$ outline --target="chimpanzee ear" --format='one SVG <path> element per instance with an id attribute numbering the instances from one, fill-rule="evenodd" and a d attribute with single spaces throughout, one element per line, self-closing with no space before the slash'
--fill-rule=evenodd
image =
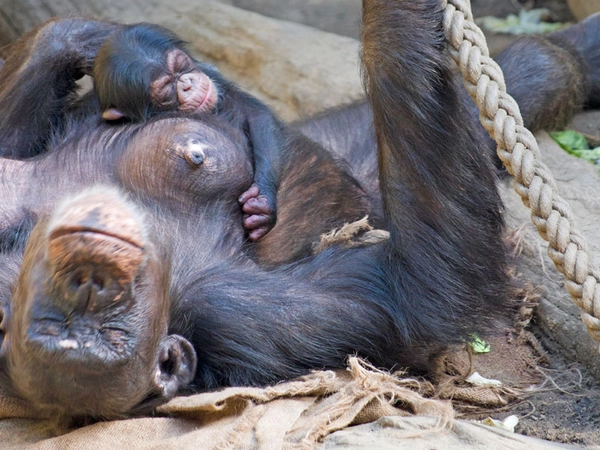
<path id="1" fill-rule="evenodd" d="M 159 347 L 158 364 L 157 375 L 155 379 L 156 386 L 166 400 L 167 399 L 174 397 L 178 390 L 185 387 L 191 382 L 194 377 L 196 369 L 197 359 L 195 351 L 189 341 L 178 335 L 169 335 L 163 339 Z"/>

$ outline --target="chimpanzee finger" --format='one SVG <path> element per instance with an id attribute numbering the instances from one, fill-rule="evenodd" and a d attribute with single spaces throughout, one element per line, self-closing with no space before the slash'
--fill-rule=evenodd
<path id="1" fill-rule="evenodd" d="M 255 214 L 257 215 L 248 215 L 244 217 L 243 223 L 244 227 L 248 230 L 253 230 L 261 227 L 270 225 L 272 221 L 271 216 L 265 215 Z"/>
<path id="2" fill-rule="evenodd" d="M 242 193 L 238 199 L 238 203 L 243 203 L 247 202 L 250 198 L 257 197 L 258 197 L 259 193 L 259 189 L 257 185 L 253 184 L 250 188 L 243 193 Z"/>
<path id="3" fill-rule="evenodd" d="M 269 230 L 269 227 L 261 227 L 249 233 L 249 240 L 253 242 L 257 242 L 259 240 L 267 234 Z"/>
<path id="4" fill-rule="evenodd" d="M 273 211 L 269 203 L 268 198 L 261 196 L 255 198 L 251 198 L 243 204 L 242 209 L 246 214 L 261 214 L 270 215 Z"/>

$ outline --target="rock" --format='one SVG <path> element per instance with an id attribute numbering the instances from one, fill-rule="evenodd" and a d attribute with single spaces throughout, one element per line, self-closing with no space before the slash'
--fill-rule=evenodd
<path id="1" fill-rule="evenodd" d="M 566 0 L 573 14 L 577 19 L 581 21 L 586 17 L 596 12 L 600 12 L 600 0 Z"/>
<path id="2" fill-rule="evenodd" d="M 325 31 L 358 39 L 360 35 L 360 21 L 362 10 L 362 0 L 313 0 L 306 2 L 300 2 L 296 0 L 219 0 L 223 3 L 259 13 L 269 17 L 301 23 Z"/>
<path id="3" fill-rule="evenodd" d="M 530 210 L 524 206 L 512 187 L 512 179 L 508 178 L 500 182 L 500 189 L 505 206 L 505 215 L 509 231 L 520 229 L 520 240 L 518 269 L 523 279 L 528 280 L 535 286 L 542 289 L 540 304 L 536 312 L 540 326 L 551 338 L 559 343 L 567 357 L 578 360 L 586 366 L 596 378 L 600 380 L 600 356 L 598 352 L 598 343 L 587 334 L 586 329 L 580 318 L 580 310 L 574 304 L 564 286 L 564 277 L 557 272 L 547 253 L 547 243 L 540 238 L 530 219 Z M 554 142 L 546 132 L 536 134 L 544 162 L 554 175 L 559 193 L 569 204 L 576 219 L 576 227 L 587 240 L 589 252 L 596 265 L 600 254 L 600 233 L 598 233 L 598 224 L 600 217 L 600 180 L 597 167 L 588 162 L 569 155 Z"/>
<path id="4" fill-rule="evenodd" d="M 586 135 L 592 146 L 600 146 L 600 110 L 590 110 L 576 116 L 568 127 Z"/>
<path id="5" fill-rule="evenodd" d="M 0 16 L 0 44 L 5 44 L 36 25 L 54 16 L 83 15 L 125 22 L 149 21 L 171 28 L 190 43 L 190 49 L 202 59 L 215 63 L 223 73 L 270 105 L 287 121 L 308 116 L 328 108 L 359 100 L 364 96 L 360 79 L 358 65 L 359 42 L 353 39 L 324 32 L 299 24 L 276 20 L 209 0 L 173 0 L 166 2 L 151 0 L 142 3 L 99 0 L 92 2 L 56 2 L 52 0 L 3 0 L 3 12 Z"/>
<path id="6" fill-rule="evenodd" d="M 413 416 L 411 417 L 384 417 L 374 422 L 350 427 L 333 433 L 325 438 L 318 446 L 317 450 L 362 450 L 366 449 L 389 450 L 405 449 L 420 450 L 440 449 L 449 450 L 483 450 L 500 449 L 523 450 L 567 450 L 573 447 L 504 431 L 499 429 L 471 421 L 457 420 L 452 430 L 447 432 L 431 432 L 432 427 L 436 426 L 436 419 L 429 417 Z"/>

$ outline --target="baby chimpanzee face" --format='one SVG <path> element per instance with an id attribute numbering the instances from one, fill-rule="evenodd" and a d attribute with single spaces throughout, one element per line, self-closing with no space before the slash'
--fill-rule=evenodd
<path id="1" fill-rule="evenodd" d="M 212 80 L 198 68 L 187 54 L 178 48 L 169 52 L 166 56 L 167 73 L 156 78 L 150 86 L 150 93 L 153 105 L 160 109 L 177 109 L 182 111 L 199 112 L 210 112 L 216 108 L 218 99 L 218 91 Z"/>

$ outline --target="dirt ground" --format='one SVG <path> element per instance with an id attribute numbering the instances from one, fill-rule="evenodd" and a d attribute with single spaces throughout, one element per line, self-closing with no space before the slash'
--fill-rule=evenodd
<path id="1" fill-rule="evenodd" d="M 525 370 L 530 375 L 537 373 L 539 377 L 539 383 L 527 394 L 528 387 L 524 387 L 524 398 L 501 412 L 497 410 L 491 413 L 492 417 L 502 419 L 511 414 L 517 415 L 520 421 L 515 431 L 522 434 L 558 442 L 582 446 L 600 446 L 600 383 L 579 363 L 567 360 L 561 352 L 561 348 L 535 325 L 535 313 L 531 323 L 527 328 L 541 346 L 537 351 L 528 346 L 532 351 L 524 366 L 529 365 Z M 552 20 L 564 22 L 574 20 L 564 0 L 505 1 L 483 0 L 472 0 L 474 15 L 478 17 L 485 15 L 501 16 L 515 11 L 509 10 L 519 4 L 526 4 L 550 9 Z M 507 332 L 497 348 L 501 353 L 506 352 L 505 358 L 498 354 L 497 358 L 504 361 L 514 359 L 514 342 L 509 344 L 511 334 Z M 600 133 L 597 123 L 591 124 L 576 118 L 576 128 L 589 134 Z M 503 39 L 489 34 L 488 40 Z M 478 359 L 485 359 L 488 355 L 479 355 Z"/>
<path id="2" fill-rule="evenodd" d="M 458 417 L 479 420 L 489 417 L 502 420 L 511 415 L 516 415 L 520 420 L 514 432 L 547 440 L 587 447 L 600 445 L 600 385 L 590 373 L 579 363 L 567 360 L 556 345 L 533 324 L 526 329 L 530 334 L 525 342 L 512 332 L 508 330 L 490 341 L 492 349 L 491 353 L 474 356 L 474 366 L 484 377 L 501 380 L 519 397 L 505 407 L 497 407 L 481 412 L 461 412 Z"/>
<path id="3" fill-rule="evenodd" d="M 540 365 L 538 369 L 543 373 L 545 379 L 541 390 L 511 409 L 509 414 L 514 414 L 520 417 L 520 423 L 516 429 L 516 432 L 553 441 L 587 446 L 600 445 L 600 384 L 579 364 L 565 360 L 556 345 L 544 336 L 539 334 L 541 342 L 548 355 L 548 363 Z"/>
<path id="4" fill-rule="evenodd" d="M 544 292 L 520 281 L 518 266 L 515 270 L 518 283 L 525 288 L 515 296 L 521 307 L 512 325 L 500 326 L 496 334 L 486 338 L 486 343 L 490 344 L 491 352 L 471 355 L 463 350 L 449 357 L 450 363 L 446 365 L 446 372 L 452 374 L 469 374 L 474 370 L 487 379 L 502 381 L 502 388 L 496 391 L 499 399 L 486 397 L 492 403 L 485 407 L 482 399 L 461 401 L 460 388 L 453 401 L 459 419 L 482 420 L 490 417 L 501 421 L 514 414 L 520 420 L 515 429 L 516 433 L 561 443 L 600 449 L 600 384 L 583 365 L 565 358 L 558 345 L 549 338 L 536 324 L 535 308 Z"/>

